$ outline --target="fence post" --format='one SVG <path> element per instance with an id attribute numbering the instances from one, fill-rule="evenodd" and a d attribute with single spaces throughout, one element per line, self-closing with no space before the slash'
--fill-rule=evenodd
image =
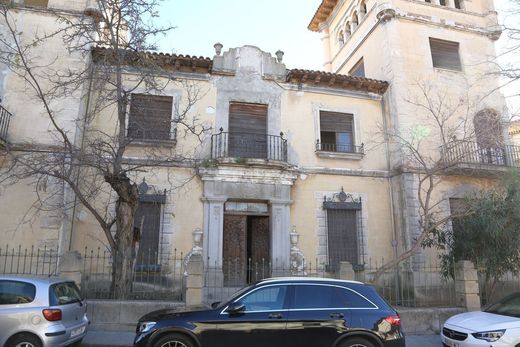
<path id="1" fill-rule="evenodd" d="M 76 251 L 70 251 L 62 254 L 59 260 L 58 269 L 60 276 L 64 278 L 69 280 L 73 280 L 78 286 L 81 286 L 81 282 L 82 276 L 81 270 L 83 269 L 83 261 L 82 257 L 80 253 Z"/>
<path id="2" fill-rule="evenodd" d="M 187 272 L 188 274 L 186 288 L 186 307 L 198 306 L 202 305 L 203 274 L 203 261 L 202 256 L 198 254 L 195 254 L 190 257 L 187 267 Z"/>
<path id="3" fill-rule="evenodd" d="M 479 291 L 478 274 L 474 264 L 470 261 L 463 261 L 465 260 L 456 262 L 455 267 L 455 279 L 456 301 L 458 306 L 464 307 L 469 311 L 476 311 L 480 310 L 480 298 Z"/>
<path id="4" fill-rule="evenodd" d="M 350 262 L 342 261 L 340 263 L 339 275 L 339 279 L 344 280 L 355 280 L 355 273 L 353 269 L 352 265 Z"/>

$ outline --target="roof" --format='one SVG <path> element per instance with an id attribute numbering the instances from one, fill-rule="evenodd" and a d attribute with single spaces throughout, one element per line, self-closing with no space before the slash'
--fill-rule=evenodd
<path id="1" fill-rule="evenodd" d="M 381 94 L 385 93 L 389 86 L 388 82 L 373 79 L 357 77 L 346 75 L 320 71 L 308 70 L 294 69 L 288 71 L 287 78 L 287 82 L 298 83 L 331 88 L 335 88 L 360 91 Z"/>
<path id="2" fill-rule="evenodd" d="M 311 282 L 329 282 L 344 283 L 359 284 L 363 284 L 362 282 L 349 280 L 343 280 L 327 278 L 313 277 L 275 277 L 273 278 L 269 278 L 261 280 L 259 283 L 272 282 L 300 282 L 304 281 Z"/>
<path id="3" fill-rule="evenodd" d="M 55 283 L 64 282 L 70 282 L 70 280 L 58 277 L 59 276 L 54 276 L 32 275 L 21 275 L 19 274 L 15 275 L 8 274 L 6 275 L 0 275 L 0 280 L 22 281 L 31 283 L 37 285 L 50 285 Z"/>
<path id="4" fill-rule="evenodd" d="M 144 51 L 140 52 L 129 50 L 120 50 L 121 56 L 126 60 L 129 65 L 142 65 L 145 57 L 148 64 L 154 64 L 167 69 L 171 69 L 175 71 L 179 71 L 205 73 L 210 73 L 212 68 L 213 62 L 211 58 L 199 56 L 180 55 L 158 52 Z M 92 49 L 93 61 L 96 62 L 108 61 L 109 62 L 115 58 L 115 50 L 110 48 L 102 47 L 96 47 Z"/>
<path id="5" fill-rule="evenodd" d="M 308 29 L 312 31 L 319 31 L 319 26 L 321 23 L 326 21 L 338 2 L 338 0 L 322 0 L 321 4 L 316 11 L 311 21 L 308 26 Z"/>

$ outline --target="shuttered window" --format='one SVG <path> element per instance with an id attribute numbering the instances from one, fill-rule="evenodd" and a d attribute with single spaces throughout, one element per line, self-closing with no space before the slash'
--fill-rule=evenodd
<path id="1" fill-rule="evenodd" d="M 132 94 L 131 98 L 130 107 L 129 124 L 127 134 L 129 138 L 140 140 L 169 140 L 171 137 L 171 125 L 173 98 L 168 96 L 160 96 L 140 94 Z"/>
<path id="2" fill-rule="evenodd" d="M 353 114 L 348 114 L 335 112 L 321 111 L 320 114 L 320 132 L 321 150 L 325 151 L 340 152 L 355 152 L 354 142 L 353 121 Z"/>
<path id="3" fill-rule="evenodd" d="M 433 64 L 434 67 L 439 68 L 458 71 L 462 71 L 461 62 L 459 52 L 459 43 L 455 42 L 442 40 L 438 39 L 431 38 L 429 39 L 431 51 Z"/>
<path id="4" fill-rule="evenodd" d="M 228 149 L 230 157 L 267 159 L 267 123 L 268 105 L 262 104 L 239 103 L 231 102 L 229 112 L 229 126 Z"/>
<path id="5" fill-rule="evenodd" d="M 364 61 L 362 57 L 351 70 L 350 69 L 349 75 L 356 77 L 365 77 L 365 72 Z"/>
<path id="6" fill-rule="evenodd" d="M 147 271 L 149 266 L 152 266 L 159 263 L 158 255 L 159 251 L 160 235 L 161 204 L 156 202 L 148 202 L 140 201 L 134 217 L 134 226 L 138 228 L 140 232 L 139 243 L 139 247 L 137 251 L 136 264 L 138 271 Z"/>
<path id="7" fill-rule="evenodd" d="M 48 4 L 48 0 L 25 0 L 24 3 L 27 6 L 47 7 Z"/>

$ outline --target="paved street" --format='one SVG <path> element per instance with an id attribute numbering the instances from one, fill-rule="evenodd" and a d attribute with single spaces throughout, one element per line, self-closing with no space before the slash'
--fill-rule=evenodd
<path id="1" fill-rule="evenodd" d="M 81 347 L 107 347 L 132 346 L 134 334 L 127 332 L 98 332 L 92 331 L 87 334 Z M 442 345 L 438 335 L 425 335 L 421 336 L 407 336 L 407 347 L 441 347 Z"/>

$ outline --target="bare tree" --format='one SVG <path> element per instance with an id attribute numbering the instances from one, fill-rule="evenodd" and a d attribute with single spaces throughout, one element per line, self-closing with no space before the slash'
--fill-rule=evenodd
<path id="1" fill-rule="evenodd" d="M 82 16 L 72 16 L 56 13 L 57 23 L 55 31 L 37 34 L 28 41 L 24 37 L 12 12 L 18 9 L 8 5 L 0 5 L 0 17 L 6 29 L 4 35 L 0 36 L 0 63 L 7 65 L 12 72 L 22 79 L 41 107 L 41 112 L 49 121 L 52 144 L 43 148 L 35 142 L 32 149 L 21 151 L 14 146 L 7 146 L 10 165 L 1 172 L 0 182 L 10 182 L 31 178 L 37 181 L 55 180 L 62 183 L 72 191 L 73 198 L 60 208 L 69 208 L 81 203 L 96 220 L 106 236 L 113 258 L 111 291 L 115 298 L 127 298 L 131 287 L 134 248 L 133 239 L 134 216 L 138 207 L 139 193 L 135 178 L 139 172 L 151 170 L 155 167 L 176 164 L 191 167 L 196 159 L 192 155 L 171 149 L 147 149 L 143 156 L 147 160 L 133 160 L 125 155 L 134 138 L 127 136 L 130 99 L 133 92 L 161 94 L 170 84 L 178 84 L 185 96 L 176 109 L 172 124 L 165 124 L 165 128 L 175 129 L 200 142 L 209 128 L 188 112 L 201 97 L 201 92 L 195 84 L 176 79 L 173 73 L 174 69 L 154 54 L 156 38 L 168 32 L 172 27 L 158 27 L 153 23 L 160 0 L 97 0 L 95 6 Z M 88 63 L 84 66 L 56 66 L 57 57 L 43 64 L 37 54 L 49 41 L 61 38 L 70 55 L 82 56 Z M 85 105 L 85 113 L 76 122 L 81 136 L 74 136 L 70 125 L 63 121 L 58 104 L 70 97 Z M 114 110 L 115 118 L 100 119 Z M 40 206 L 48 206 L 48 201 L 40 199 Z M 110 204 L 114 204 L 112 213 Z"/>

